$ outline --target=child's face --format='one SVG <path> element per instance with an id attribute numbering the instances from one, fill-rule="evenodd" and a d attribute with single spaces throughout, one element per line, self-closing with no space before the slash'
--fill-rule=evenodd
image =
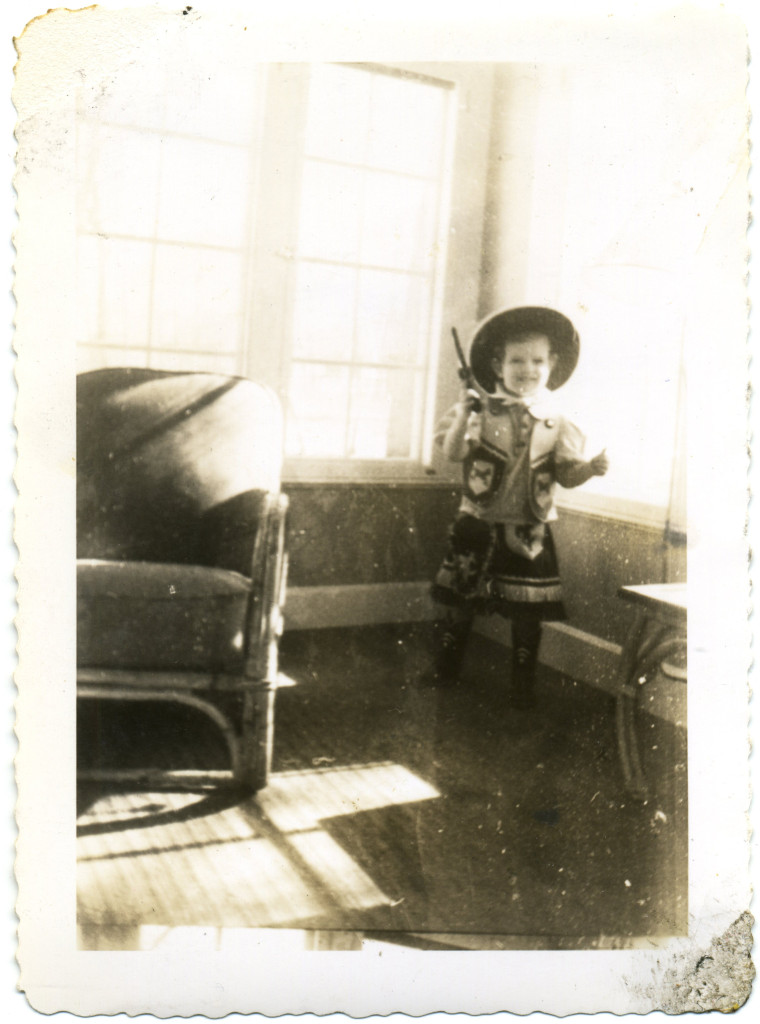
<path id="1" fill-rule="evenodd" d="M 501 380 L 505 389 L 510 393 L 524 397 L 530 396 L 545 387 L 555 363 L 555 357 L 551 351 L 549 339 L 546 335 L 537 333 L 524 336 L 519 340 L 511 341 L 506 344 L 503 357 L 496 356 L 493 361 L 493 369 L 497 378 Z"/>

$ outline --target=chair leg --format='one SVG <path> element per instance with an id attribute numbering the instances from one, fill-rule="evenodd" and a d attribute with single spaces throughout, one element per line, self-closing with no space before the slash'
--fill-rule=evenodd
<path id="1" fill-rule="evenodd" d="M 270 688 L 246 692 L 244 699 L 242 722 L 239 746 L 233 769 L 235 781 L 249 792 L 255 792 L 266 786 L 271 768 L 273 739 L 275 690 Z"/>

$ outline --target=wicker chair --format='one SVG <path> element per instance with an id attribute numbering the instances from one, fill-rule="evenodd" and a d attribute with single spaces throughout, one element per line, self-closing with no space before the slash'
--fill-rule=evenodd
<path id="1" fill-rule="evenodd" d="M 220 727 L 229 747 L 231 773 L 210 773 L 214 781 L 227 778 L 250 793 L 266 785 L 271 761 L 278 650 L 286 573 L 284 543 L 287 500 L 280 492 L 282 420 L 278 399 L 267 388 L 240 377 L 118 368 L 82 373 L 77 379 L 77 697 L 141 702 L 174 701 L 200 709 Z M 135 772 L 95 770 L 87 774 L 121 778 Z"/>

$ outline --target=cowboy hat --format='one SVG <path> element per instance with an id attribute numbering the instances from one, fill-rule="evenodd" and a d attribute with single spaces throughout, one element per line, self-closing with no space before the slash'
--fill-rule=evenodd
<path id="1" fill-rule="evenodd" d="M 571 321 L 561 313 L 547 307 L 520 307 L 495 312 L 479 324 L 474 333 L 470 350 L 470 366 L 476 382 L 488 393 L 494 393 L 496 389 L 496 378 L 493 367 L 493 360 L 499 344 L 527 332 L 542 333 L 549 338 L 551 349 L 555 357 L 555 363 L 547 383 L 549 389 L 554 390 L 563 385 L 573 373 L 579 357 L 579 337 Z"/>

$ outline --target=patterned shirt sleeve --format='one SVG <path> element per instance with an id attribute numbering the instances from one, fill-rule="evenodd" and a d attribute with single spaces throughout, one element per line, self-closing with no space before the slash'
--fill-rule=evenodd
<path id="1" fill-rule="evenodd" d="M 586 482 L 592 474 L 588 463 L 584 460 L 585 437 L 578 427 L 570 421 L 563 418 L 560 423 L 559 433 L 554 452 L 555 456 L 555 469 L 557 481 L 562 487 L 569 488 L 578 486 Z"/>

